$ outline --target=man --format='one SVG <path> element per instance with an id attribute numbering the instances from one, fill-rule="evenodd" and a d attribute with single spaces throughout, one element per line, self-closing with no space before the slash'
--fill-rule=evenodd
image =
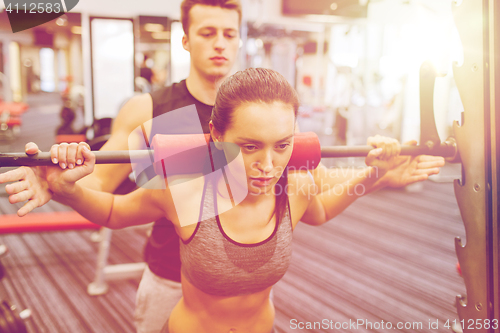
<path id="1" fill-rule="evenodd" d="M 190 73 L 187 79 L 152 93 L 134 97 L 121 109 L 113 124 L 111 137 L 101 150 L 128 150 L 128 137 L 133 130 L 160 115 L 195 103 L 203 131 L 208 133 L 208 124 L 219 84 L 228 76 L 237 56 L 239 45 L 239 26 L 241 22 L 241 5 L 239 0 L 184 0 L 181 5 L 181 18 L 185 34 L 182 39 L 183 47 L 191 53 Z M 138 332 L 159 332 L 169 316 L 171 310 L 182 296 L 180 277 L 179 239 L 172 224 L 165 219 L 156 221 L 151 235 L 146 246 L 145 259 L 148 265 L 143 275 L 137 294 L 136 309 L 134 317 Z M 384 178 L 371 190 L 385 185 L 402 186 L 415 181 L 425 179 L 428 174 L 436 173 L 442 162 L 431 158 L 427 162 L 412 158 L 401 158 L 401 168 Z M 120 165 L 96 165 L 93 174 L 81 180 L 81 184 L 93 189 L 109 192 L 114 192 L 131 171 L 130 164 Z M 52 195 L 44 187 L 19 197 L 19 201 L 31 199 L 26 206 L 28 211 L 49 201 Z M 160 128 L 154 120 L 146 130 L 149 140 L 157 132 L 165 133 L 165 128 Z M 36 169 L 24 168 L 19 178 L 29 181 L 30 177 L 37 177 L 33 172 L 43 172 L 42 168 Z M 322 190 L 325 189 L 322 179 L 326 169 L 322 167 L 316 170 L 314 174 L 315 180 Z M 38 152 L 36 145 L 30 143 L 25 147 L 28 153 Z M 174 123 L 171 130 L 166 133 L 190 133 L 189 130 L 175 129 Z M 351 176 L 351 173 L 338 178 L 338 184 Z M 74 161 L 65 167 L 73 168 L 78 161 Z"/>

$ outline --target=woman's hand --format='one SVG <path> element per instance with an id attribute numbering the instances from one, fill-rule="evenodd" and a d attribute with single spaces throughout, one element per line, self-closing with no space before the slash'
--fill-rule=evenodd
<path id="1" fill-rule="evenodd" d="M 64 143 L 57 145 L 53 145 L 50 150 L 52 163 L 60 165 L 57 167 L 47 167 L 46 176 L 49 188 L 53 192 L 62 195 L 69 195 L 74 193 L 75 185 L 76 181 L 92 173 L 95 163 L 95 155 L 91 152 L 88 144 L 84 142 L 78 143 Z"/>
<path id="2" fill-rule="evenodd" d="M 390 138 L 377 135 L 369 138 L 368 137 L 367 144 L 374 147 L 368 154 L 365 160 L 366 165 L 376 168 L 377 172 L 376 173 L 377 177 L 380 178 L 385 175 L 388 171 L 396 166 L 397 160 L 396 160 L 400 153 L 401 147 L 397 139 Z"/>

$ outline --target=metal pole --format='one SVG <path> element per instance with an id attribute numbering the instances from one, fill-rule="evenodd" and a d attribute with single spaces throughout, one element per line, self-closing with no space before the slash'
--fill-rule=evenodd
<path id="1" fill-rule="evenodd" d="M 130 163 L 131 158 L 136 162 L 154 162 L 153 150 L 132 150 L 130 151 L 94 151 L 96 158 L 96 164 L 109 164 Z M 30 156 L 24 153 L 8 153 L 0 154 L 0 167 L 35 166 L 49 166 L 53 164 L 50 158 L 50 152 L 41 152 Z M 454 158 L 457 150 L 453 139 L 449 139 L 437 147 L 427 146 L 401 146 L 401 155 L 430 155 Z M 326 158 L 355 157 L 366 156 L 373 147 L 369 146 L 326 146 L 321 149 L 321 157 Z"/>

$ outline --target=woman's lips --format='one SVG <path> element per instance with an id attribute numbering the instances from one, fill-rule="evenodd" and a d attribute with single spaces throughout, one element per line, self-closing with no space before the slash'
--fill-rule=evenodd
<path id="1" fill-rule="evenodd" d="M 251 182 L 253 186 L 263 187 L 271 184 L 274 177 L 269 177 L 255 178 L 251 177 Z"/>

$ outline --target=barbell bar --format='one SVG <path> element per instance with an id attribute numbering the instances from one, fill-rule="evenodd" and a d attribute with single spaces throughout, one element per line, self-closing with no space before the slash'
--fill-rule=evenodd
<path id="1" fill-rule="evenodd" d="M 182 159 L 189 162 L 199 162 L 199 157 L 201 150 L 207 150 L 203 146 L 203 140 L 208 144 L 209 134 L 194 134 L 192 135 L 157 135 L 153 138 L 152 149 L 140 150 L 108 151 L 93 151 L 96 157 L 96 164 L 147 163 L 154 163 L 164 160 L 173 163 L 178 162 Z M 289 164 L 298 167 L 306 165 L 310 168 L 315 168 L 322 158 L 359 157 L 367 156 L 370 150 L 375 149 L 371 146 L 331 146 L 321 147 L 317 135 L 312 132 L 295 134 L 293 153 Z M 455 140 L 451 137 L 437 146 L 431 144 L 412 146 L 401 146 L 401 155 L 427 155 L 440 156 L 450 159 L 457 159 L 457 148 Z M 50 157 L 50 152 L 40 152 L 31 156 L 24 153 L 0 153 L 0 167 L 39 166 L 47 166 L 54 165 Z M 197 161 L 192 160 L 195 157 Z"/>

